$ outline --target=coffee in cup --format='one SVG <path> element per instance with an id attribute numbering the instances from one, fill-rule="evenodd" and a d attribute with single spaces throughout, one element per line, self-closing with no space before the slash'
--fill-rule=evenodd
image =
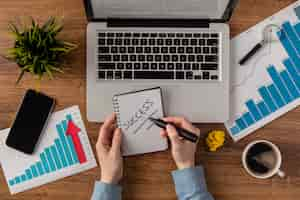
<path id="1" fill-rule="evenodd" d="M 284 173 L 280 169 L 282 161 L 282 157 L 278 147 L 272 143 L 268 141 L 264 140 L 258 140 L 260 141 L 255 141 L 249 144 L 248 144 L 243 153 L 242 159 L 243 165 L 246 170 L 250 175 L 254 177 L 263 179 L 271 177 L 277 173 L 280 177 L 284 177 Z"/>

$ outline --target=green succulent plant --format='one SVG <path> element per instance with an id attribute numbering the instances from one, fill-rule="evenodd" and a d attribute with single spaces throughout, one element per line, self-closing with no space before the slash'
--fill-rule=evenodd
<path id="1" fill-rule="evenodd" d="M 23 76 L 25 72 L 28 72 L 35 76 L 40 80 L 46 73 L 51 80 L 55 72 L 63 73 L 62 66 L 63 57 L 69 53 L 77 47 L 77 45 L 57 39 L 58 34 L 62 31 L 63 25 L 61 21 L 54 17 L 51 17 L 41 26 L 37 23 L 31 17 L 31 21 L 30 25 L 26 25 L 22 28 L 20 28 L 16 25 L 12 23 L 9 24 L 9 28 L 15 40 L 14 47 L 9 49 L 7 57 L 17 63 L 21 71 L 16 83 L 19 83 Z"/>

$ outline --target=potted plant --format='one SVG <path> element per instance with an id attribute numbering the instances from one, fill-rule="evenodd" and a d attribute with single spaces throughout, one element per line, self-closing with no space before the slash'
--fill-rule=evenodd
<path id="1" fill-rule="evenodd" d="M 55 72 L 63 72 L 62 66 L 62 62 L 65 55 L 69 53 L 77 47 L 77 45 L 61 40 L 57 38 L 58 34 L 62 31 L 63 25 L 60 20 L 59 20 L 54 17 L 51 17 L 41 26 L 37 23 L 31 18 L 31 25 L 24 25 L 24 28 L 17 27 L 15 24 L 11 23 L 9 25 L 9 29 L 13 36 L 15 41 L 14 46 L 8 50 L 8 54 L 7 58 L 17 63 L 20 69 L 20 74 L 16 82 L 17 84 L 21 80 L 25 72 L 29 73 L 36 77 L 39 82 L 46 73 L 51 80 L 53 77 Z"/>

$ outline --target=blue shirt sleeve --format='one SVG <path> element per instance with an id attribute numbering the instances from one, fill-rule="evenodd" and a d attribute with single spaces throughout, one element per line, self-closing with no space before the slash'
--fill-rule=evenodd
<path id="1" fill-rule="evenodd" d="M 102 182 L 96 181 L 94 186 L 94 190 L 92 195 L 91 200 L 121 200 L 121 194 L 122 190 L 121 186 L 112 184 L 107 184 Z"/>
<path id="2" fill-rule="evenodd" d="M 212 200 L 214 199 L 211 194 L 207 191 L 206 181 L 205 180 L 203 168 L 200 166 L 196 167 L 186 169 L 173 171 L 172 174 L 175 185 L 176 192 L 179 200 Z"/>

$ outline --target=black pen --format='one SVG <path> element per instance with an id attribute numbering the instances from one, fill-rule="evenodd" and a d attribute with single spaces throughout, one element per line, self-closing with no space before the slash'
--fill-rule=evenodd
<path id="1" fill-rule="evenodd" d="M 168 123 L 160 119 L 157 119 L 149 117 L 149 120 L 153 122 L 156 125 L 161 128 L 166 129 L 166 126 L 169 124 L 173 125 L 177 131 L 180 137 L 181 137 L 194 143 L 196 143 L 198 139 L 198 136 L 196 134 L 189 131 L 185 129 L 181 128 L 178 127 L 171 123 Z"/>

